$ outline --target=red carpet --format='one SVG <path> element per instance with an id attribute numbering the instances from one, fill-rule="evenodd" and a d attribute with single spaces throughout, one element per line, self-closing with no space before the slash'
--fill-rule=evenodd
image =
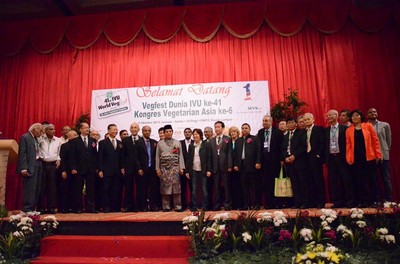
<path id="1" fill-rule="evenodd" d="M 40 256 L 31 262 L 36 264 L 45 263 L 140 263 L 172 263 L 177 264 L 184 263 L 188 263 L 189 251 L 190 246 L 188 237 L 184 236 L 51 236 L 42 240 Z"/>

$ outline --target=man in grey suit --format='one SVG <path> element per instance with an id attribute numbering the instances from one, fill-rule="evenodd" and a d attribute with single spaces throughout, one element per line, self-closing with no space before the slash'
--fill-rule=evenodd
<path id="1" fill-rule="evenodd" d="M 218 212 L 221 208 L 222 202 L 222 195 L 221 191 L 222 187 L 221 183 L 223 183 L 224 189 L 224 206 L 225 210 L 231 210 L 231 200 L 230 183 L 228 175 L 228 158 L 230 150 L 229 143 L 230 138 L 223 134 L 224 129 L 226 125 L 221 121 L 217 121 L 214 125 L 216 136 L 210 139 L 211 158 L 212 164 L 212 173 L 214 188 L 214 203 L 213 210 Z"/>
<path id="2" fill-rule="evenodd" d="M 29 213 L 35 212 L 39 197 L 41 187 L 42 169 L 42 163 L 39 156 L 39 149 L 40 139 L 44 132 L 44 127 L 39 123 L 35 123 L 29 128 L 29 132 L 23 134 L 20 140 L 17 170 L 17 174 L 20 174 L 23 178 L 23 204 L 22 211 Z"/>
<path id="3" fill-rule="evenodd" d="M 370 108 L 367 112 L 368 122 L 372 124 L 374 127 L 379 139 L 380 147 L 381 153 L 382 151 L 383 158 L 382 162 L 378 164 L 378 169 L 380 173 L 379 173 L 383 180 L 385 189 L 384 197 L 383 198 L 387 201 L 392 201 L 392 189 L 389 168 L 389 154 L 391 146 L 391 131 L 390 126 L 387 122 L 377 121 L 378 114 L 376 108 Z"/>

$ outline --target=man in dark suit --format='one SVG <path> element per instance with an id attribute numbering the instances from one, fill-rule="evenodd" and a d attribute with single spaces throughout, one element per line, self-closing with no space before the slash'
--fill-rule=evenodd
<path id="1" fill-rule="evenodd" d="M 325 156 L 328 169 L 328 175 L 330 190 L 330 198 L 335 208 L 346 207 L 350 208 L 354 206 L 354 195 L 351 172 L 346 160 L 346 132 L 347 126 L 338 124 L 338 111 L 334 110 L 329 110 L 326 116 L 328 123 L 331 125 L 325 129 Z"/>
<path id="2" fill-rule="evenodd" d="M 39 138 L 43 135 L 44 131 L 44 127 L 39 123 L 35 123 L 29 128 L 29 132 L 22 135 L 20 140 L 18 156 L 17 173 L 23 177 L 23 204 L 22 211 L 24 212 L 36 214 L 35 210 L 38 203 L 40 192 L 41 187 L 42 167 L 42 163 L 39 158 Z"/>
<path id="3" fill-rule="evenodd" d="M 285 164 L 287 171 L 287 173 L 291 180 L 293 192 L 294 204 L 294 208 L 306 208 L 309 206 L 308 189 L 307 182 L 305 174 L 306 164 L 306 147 L 307 149 L 306 135 L 303 130 L 297 129 L 296 119 L 292 118 L 288 118 L 287 123 L 288 133 L 284 137 L 282 145 L 282 157 L 281 155 L 282 164 Z"/>
<path id="4" fill-rule="evenodd" d="M 118 132 L 118 127 L 114 124 L 110 124 L 107 128 L 109 137 L 99 142 L 98 161 L 99 161 L 98 165 L 99 175 L 103 180 L 103 196 L 102 198 L 103 210 L 106 214 L 111 211 L 115 212 L 120 211 L 121 205 L 121 201 L 118 201 L 118 192 L 122 169 L 121 164 L 122 142 L 116 139 L 116 136 Z"/>
<path id="5" fill-rule="evenodd" d="M 131 136 L 126 137 L 122 142 L 122 163 L 123 175 L 125 184 L 124 205 L 126 212 L 132 212 L 140 209 L 140 210 L 144 211 L 148 207 L 144 205 L 144 189 L 142 176 L 138 175 L 139 166 L 138 153 L 140 138 L 138 134 L 139 130 L 139 125 L 136 123 L 132 123 L 130 127 Z M 135 182 L 136 180 L 136 204 L 135 206 L 134 192 L 134 188 Z M 142 202 L 139 207 L 139 201 Z"/>
<path id="6" fill-rule="evenodd" d="M 74 153 L 71 153 L 72 149 L 72 140 L 78 137 L 76 130 L 71 130 L 66 133 L 67 138 L 65 143 L 61 145 L 60 152 L 60 157 L 61 161 L 60 168 L 61 175 L 60 190 L 60 196 L 59 211 L 63 213 L 68 213 L 72 209 L 73 203 L 73 185 L 71 171 L 71 158 Z"/>
<path id="7" fill-rule="evenodd" d="M 251 128 L 249 124 L 245 123 L 241 125 L 242 132 L 242 136 L 236 140 L 236 156 L 234 170 L 239 172 L 240 176 L 243 194 L 243 209 L 248 209 L 251 205 L 253 209 L 257 210 L 260 208 L 261 200 L 260 187 L 261 183 L 259 171 L 261 168 L 261 148 L 259 140 L 257 136 L 250 135 Z"/>
<path id="8" fill-rule="evenodd" d="M 318 126 L 314 125 L 314 116 L 310 113 L 306 113 L 304 116 L 304 121 L 306 126 L 307 144 L 306 154 L 307 160 L 307 172 L 309 176 L 308 179 L 308 186 L 310 186 L 310 193 L 315 194 L 310 197 L 311 205 L 316 207 L 321 208 L 325 207 L 325 194 L 323 176 L 323 171 L 322 167 L 324 162 L 325 149 L 324 136 L 324 129 L 322 126 Z"/>
<path id="9" fill-rule="evenodd" d="M 185 128 L 184 131 L 184 135 L 185 139 L 180 141 L 182 148 L 182 153 L 184 160 L 185 164 L 185 168 L 188 168 L 188 157 L 189 145 L 193 143 L 192 136 L 192 130 L 189 128 Z M 183 175 L 180 176 L 181 186 L 181 196 L 182 210 L 186 210 L 188 206 L 187 191 L 187 187 L 189 184 L 190 194 L 192 189 L 191 186 L 190 179 L 189 179 L 185 176 L 186 174 L 186 170 L 185 170 Z M 191 199 L 189 199 L 190 203 L 191 205 Z"/>
<path id="10" fill-rule="evenodd" d="M 272 117 L 269 115 L 265 115 L 263 118 L 263 128 L 259 130 L 257 135 L 260 141 L 261 151 L 262 155 L 261 172 L 262 189 L 264 193 L 265 197 L 265 208 L 276 208 L 276 200 L 274 196 L 274 186 L 275 178 L 279 178 L 280 167 L 281 163 L 280 162 L 283 137 L 283 133 L 278 129 L 272 126 Z"/>
<path id="11" fill-rule="evenodd" d="M 143 137 L 140 138 L 138 151 L 139 167 L 138 174 L 140 178 L 144 180 L 144 196 L 145 200 L 142 200 L 141 204 L 147 203 L 147 197 L 149 200 L 149 206 L 151 211 L 158 211 L 162 208 L 161 204 L 160 185 L 160 180 L 157 176 L 155 170 L 155 158 L 157 145 L 157 141 L 150 138 L 151 132 L 151 128 L 148 126 L 143 126 L 142 131 Z M 144 208 L 144 205 L 140 206 Z"/>
<path id="12" fill-rule="evenodd" d="M 212 174 L 214 189 L 214 203 L 213 210 L 217 211 L 221 210 L 222 200 L 222 183 L 224 187 L 224 206 L 225 210 L 231 210 L 232 203 L 230 186 L 230 182 L 228 176 L 228 164 L 230 148 L 229 145 L 230 138 L 223 134 L 225 128 L 225 124 L 221 121 L 217 121 L 214 125 L 216 135 L 209 140 L 211 152 L 212 170 Z"/>
<path id="13" fill-rule="evenodd" d="M 86 202 L 85 211 L 88 213 L 96 213 L 95 206 L 95 180 L 97 169 L 97 152 L 95 140 L 89 136 L 90 132 L 89 125 L 85 122 L 79 123 L 80 136 L 72 140 L 71 141 L 71 170 L 73 186 L 73 204 L 72 209 L 74 213 L 82 213 L 82 191 L 85 183 L 86 188 Z"/>

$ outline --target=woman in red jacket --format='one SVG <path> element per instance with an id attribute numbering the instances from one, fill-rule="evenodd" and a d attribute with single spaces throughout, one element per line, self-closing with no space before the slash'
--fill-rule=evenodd
<path id="1" fill-rule="evenodd" d="M 369 123 L 363 123 L 364 119 L 363 113 L 359 110 L 353 110 L 351 113 L 351 121 L 352 125 L 346 131 L 346 159 L 353 169 L 356 202 L 363 207 L 368 206 L 377 206 L 378 200 L 377 193 L 376 164 L 378 162 L 382 159 L 382 154 L 380 150 L 379 140 L 373 126 Z"/>

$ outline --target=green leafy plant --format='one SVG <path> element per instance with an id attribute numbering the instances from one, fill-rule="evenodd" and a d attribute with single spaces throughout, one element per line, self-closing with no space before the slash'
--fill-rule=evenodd
<path id="1" fill-rule="evenodd" d="M 309 105 L 306 102 L 299 98 L 298 91 L 291 88 L 289 88 L 287 93 L 284 94 L 284 100 L 278 102 L 272 106 L 271 111 L 271 116 L 272 116 L 274 120 L 284 120 L 291 117 L 295 118 L 303 113 L 304 113 L 304 108 Z"/>

